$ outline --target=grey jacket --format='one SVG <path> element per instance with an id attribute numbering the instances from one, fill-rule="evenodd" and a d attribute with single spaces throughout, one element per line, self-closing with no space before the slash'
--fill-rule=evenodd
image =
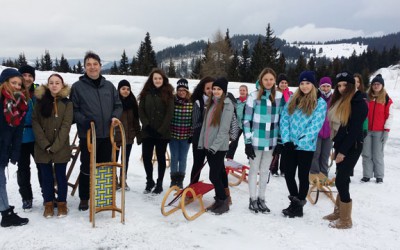
<path id="1" fill-rule="evenodd" d="M 224 102 L 224 106 L 221 118 L 220 126 L 211 126 L 209 125 L 211 121 L 213 112 L 216 105 L 215 103 L 212 104 L 209 110 L 205 115 L 200 135 L 198 146 L 199 149 L 211 149 L 215 151 L 228 151 L 229 147 L 229 133 L 231 121 L 234 113 L 234 108 L 233 104 L 229 98 L 225 98 Z"/>
<path id="2" fill-rule="evenodd" d="M 115 117 L 119 119 L 122 113 L 122 105 L 116 88 L 112 83 L 101 76 L 101 81 L 98 87 L 97 87 L 90 78 L 84 75 L 79 78 L 79 80 L 72 85 L 70 98 L 73 103 L 74 122 L 77 124 L 78 134 L 79 138 L 86 138 L 85 123 L 89 120 L 87 119 L 95 121 L 96 133 L 96 138 L 108 138 L 110 135 L 110 131 L 111 119 Z"/>

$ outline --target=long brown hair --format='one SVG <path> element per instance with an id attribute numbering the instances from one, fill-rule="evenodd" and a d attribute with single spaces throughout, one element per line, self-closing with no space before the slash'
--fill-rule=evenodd
<path id="1" fill-rule="evenodd" d="M 305 114 L 309 116 L 310 116 L 316 107 L 317 105 L 317 98 L 318 100 L 317 94 L 317 90 L 313 83 L 312 85 L 312 89 L 308 94 L 304 94 L 300 89 L 300 87 L 297 89 L 290 101 L 288 105 L 288 111 L 291 116 L 294 112 L 297 107 L 298 108 Z"/>
<path id="2" fill-rule="evenodd" d="M 276 82 L 276 74 L 275 72 L 272 68 L 268 68 L 268 67 L 263 69 L 258 78 L 260 84 L 259 85 L 259 89 L 257 97 L 257 100 L 260 100 L 266 89 L 265 88 L 262 82 L 262 78 L 265 77 L 263 76 L 269 73 L 273 75 Z M 269 98 L 272 103 L 275 101 L 276 89 L 275 85 L 277 84 L 275 82 L 272 87 L 270 91 L 271 91 Z"/>
<path id="3" fill-rule="evenodd" d="M 212 118 L 211 125 L 216 127 L 220 125 L 221 119 L 222 114 L 224 106 L 224 101 L 226 97 L 226 95 L 224 92 L 216 105 L 216 107 Z M 207 116 L 213 102 L 213 93 L 210 98 L 209 98 L 207 102 L 206 115 Z M 207 122 L 207 118 L 205 118 L 206 120 Z"/>
<path id="4" fill-rule="evenodd" d="M 360 83 L 357 89 L 358 90 L 362 92 L 366 91 L 365 90 L 364 87 L 363 78 L 362 80 L 362 75 L 358 73 L 356 73 L 352 76 L 355 78 L 359 78 L 358 79 Z"/>
<path id="5" fill-rule="evenodd" d="M 146 81 L 142 90 L 141 91 L 139 95 L 139 99 L 142 100 L 152 91 L 150 90 L 155 88 L 153 81 L 153 76 L 156 72 L 157 73 L 161 75 L 163 79 L 163 83 L 161 87 L 159 89 L 161 93 L 161 98 L 164 103 L 167 104 L 169 99 L 173 98 L 173 91 L 174 89 L 170 83 L 168 78 L 164 72 L 164 71 L 158 68 L 154 68 L 151 72 Z"/>
<path id="6" fill-rule="evenodd" d="M 370 87 L 368 90 L 367 95 L 368 93 L 368 98 L 369 100 L 373 100 L 376 99 L 376 102 L 379 103 L 384 104 L 386 101 L 386 97 L 387 93 L 383 85 L 382 88 L 377 95 L 375 94 L 372 88 L 372 83 Z"/>
<path id="7" fill-rule="evenodd" d="M 352 84 L 347 82 L 346 88 L 343 94 L 340 93 L 338 89 L 338 84 L 336 84 L 330 105 L 330 109 L 336 105 L 337 105 L 335 116 L 339 118 L 341 125 L 346 126 L 350 117 L 351 113 L 351 101 L 356 92 L 355 89 L 355 84 Z"/>

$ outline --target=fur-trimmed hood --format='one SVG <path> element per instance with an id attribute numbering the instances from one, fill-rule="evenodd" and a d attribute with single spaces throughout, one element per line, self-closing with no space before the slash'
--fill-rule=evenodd
<path id="1" fill-rule="evenodd" d="M 45 94 L 47 92 L 45 91 L 50 91 L 47 85 L 41 84 L 43 85 L 41 85 L 35 89 L 35 95 L 38 100 L 41 100 Z M 68 85 L 64 85 L 64 86 L 57 95 L 57 98 L 65 98 L 69 96 L 71 89 Z"/>

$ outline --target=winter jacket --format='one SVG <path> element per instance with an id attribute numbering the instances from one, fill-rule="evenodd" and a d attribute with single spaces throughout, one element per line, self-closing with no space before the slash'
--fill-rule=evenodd
<path id="1" fill-rule="evenodd" d="M 16 127 L 12 127 L 8 125 L 5 119 L 3 111 L 3 97 L 0 93 L 0 167 L 7 166 L 9 161 L 17 162 L 19 160 L 22 138 L 25 116 L 21 121 L 20 125 Z"/>
<path id="2" fill-rule="evenodd" d="M 360 91 L 357 91 L 353 97 L 351 101 L 351 112 L 349 120 L 346 126 L 340 126 L 338 131 L 336 135 L 333 139 L 335 152 L 340 153 L 346 156 L 351 148 L 357 142 L 362 142 L 364 137 L 362 128 L 364 120 L 367 116 L 368 112 L 368 107 L 362 94 Z"/>
<path id="3" fill-rule="evenodd" d="M 236 110 L 238 123 L 241 130 L 242 129 L 243 131 L 243 124 L 245 109 L 247 98 L 246 99 L 246 100 L 242 102 L 240 99 L 241 98 L 236 98 L 237 100 Z"/>
<path id="4" fill-rule="evenodd" d="M 144 139 L 150 137 L 146 130 L 146 126 L 149 126 L 156 130 L 161 136 L 162 139 L 170 139 L 171 135 L 170 126 L 174 110 L 174 99 L 170 98 L 166 104 L 161 98 L 161 94 L 158 89 L 152 88 L 149 94 L 148 94 L 143 98 L 141 98 L 139 105 L 139 115 L 143 130 L 142 131 L 142 138 Z"/>
<path id="5" fill-rule="evenodd" d="M 32 116 L 34 105 L 35 99 L 37 98 L 32 98 L 27 101 L 28 109 L 28 110 L 25 116 L 24 128 L 23 129 L 22 143 L 27 143 L 34 142 L 35 140 L 34 133 L 32 127 Z"/>
<path id="6" fill-rule="evenodd" d="M 198 145 L 200 135 L 203 122 L 204 118 L 205 108 L 205 103 L 208 99 L 208 96 L 204 95 L 203 94 L 203 98 L 199 100 L 196 100 L 193 105 L 192 120 L 192 142 L 194 145 Z"/>
<path id="7" fill-rule="evenodd" d="M 73 104 L 74 118 L 74 122 L 77 124 L 78 134 L 80 138 L 86 138 L 87 134 L 85 130 L 85 123 L 90 120 L 95 122 L 96 132 L 96 138 L 106 138 L 110 137 L 110 127 L 112 118 L 117 118 L 119 119 L 122 113 L 122 106 L 118 92 L 112 83 L 101 76 L 101 80 L 99 86 L 96 86 L 93 81 L 86 75 L 82 75 L 79 80 L 72 85 L 70 97 Z"/>
<path id="8" fill-rule="evenodd" d="M 275 101 L 273 104 L 269 99 L 271 92 L 266 90 L 259 101 L 258 99 L 257 101 L 258 91 L 253 91 L 248 97 L 246 103 L 244 119 L 243 125 L 244 129 L 245 144 L 252 144 L 255 149 L 265 151 L 272 150 L 277 145 L 279 132 L 279 124 L 280 116 L 285 104 L 285 101 L 282 93 L 276 90 Z"/>
<path id="9" fill-rule="evenodd" d="M 122 113 L 120 120 L 124 128 L 125 135 L 126 139 L 126 144 L 133 144 L 135 138 L 137 138 L 137 143 L 141 142 L 141 127 L 139 121 L 139 117 L 135 117 L 134 113 L 132 109 L 128 109 L 130 110 L 124 110 Z M 115 140 L 118 146 L 121 146 L 122 141 L 121 134 L 118 128 L 116 130 L 115 136 Z"/>
<path id="10" fill-rule="evenodd" d="M 369 112 L 368 113 L 368 130 L 371 131 L 390 131 L 391 125 L 393 121 L 392 99 L 388 97 L 386 98 L 388 98 L 387 102 L 383 103 L 378 103 L 375 99 L 371 100 L 368 101 Z"/>
<path id="11" fill-rule="evenodd" d="M 328 115 L 326 115 L 325 118 L 324 122 L 320 131 L 319 132 L 318 136 L 323 139 L 327 139 L 330 138 L 330 127 L 329 122 Z M 329 107 L 332 96 L 332 94 L 327 97 L 323 94 L 321 94 L 321 96 L 326 102 L 328 107 Z M 328 113 L 328 109 L 327 108 L 326 114 Z"/>
<path id="12" fill-rule="evenodd" d="M 35 154 L 34 157 L 36 163 L 65 163 L 69 162 L 71 155 L 71 150 L 69 136 L 70 131 L 73 119 L 73 103 L 67 98 L 70 92 L 70 88 L 67 86 L 63 87 L 56 97 L 54 98 L 54 102 L 50 102 L 53 107 L 44 107 L 47 109 L 53 109 L 50 117 L 44 117 L 41 112 L 42 107 L 43 105 L 48 106 L 48 104 L 44 104 L 44 99 L 52 98 L 49 90 L 47 86 L 43 85 L 36 89 L 35 94 L 37 99 L 32 118 L 32 126 L 36 137 L 34 150 Z M 49 146 L 50 153 L 46 150 Z"/>
<path id="13" fill-rule="evenodd" d="M 224 105 L 221 117 L 219 126 L 214 126 L 210 125 L 218 100 L 214 97 L 213 103 L 208 111 L 204 116 L 203 123 L 199 139 L 198 149 L 210 149 L 214 151 L 228 151 L 229 147 L 229 133 L 231 121 L 234 113 L 234 107 L 232 101 L 228 98 L 224 98 Z"/>
<path id="14" fill-rule="evenodd" d="M 293 114 L 289 115 L 288 109 L 288 105 L 290 101 L 286 104 L 283 111 L 281 115 L 280 127 L 280 131 L 283 144 L 287 142 L 293 142 L 297 146 L 295 150 L 310 151 L 315 151 L 316 149 L 317 137 L 320 130 L 325 119 L 327 106 L 326 102 L 320 97 L 317 101 L 317 105 L 316 107 L 310 116 L 304 114 L 302 110 L 296 108 Z"/>
<path id="15" fill-rule="evenodd" d="M 174 99 L 174 112 L 173 117 L 171 123 L 171 137 L 175 139 L 179 139 L 181 140 L 188 139 L 192 134 L 192 117 L 193 105 L 191 101 L 186 99 L 182 99 L 175 96 Z"/>

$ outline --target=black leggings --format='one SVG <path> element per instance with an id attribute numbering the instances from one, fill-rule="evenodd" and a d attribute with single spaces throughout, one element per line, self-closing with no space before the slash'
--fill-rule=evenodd
<path id="1" fill-rule="evenodd" d="M 201 171 L 204 165 L 204 163 L 206 156 L 206 150 L 196 148 L 199 146 L 198 145 L 194 143 L 192 144 L 193 160 L 193 164 L 191 172 L 191 178 L 190 182 L 191 184 L 196 183 L 199 181 Z"/>
<path id="2" fill-rule="evenodd" d="M 226 196 L 224 188 L 228 188 L 228 181 L 224 163 L 224 158 L 226 154 L 226 151 L 218 151 L 214 154 L 212 154 L 208 152 L 206 153 L 209 166 L 210 166 L 209 178 L 212 183 L 214 186 L 216 197 L 221 200 L 225 200 Z"/>
<path id="3" fill-rule="evenodd" d="M 154 138 L 147 138 L 142 141 L 142 147 L 143 163 L 145 168 L 146 176 L 146 180 L 149 182 L 153 181 L 153 165 L 152 161 L 153 153 L 155 147 L 156 152 L 158 167 L 158 176 L 157 183 L 162 184 L 166 168 L 166 159 L 165 155 L 168 143 L 168 140 L 164 139 Z"/>

